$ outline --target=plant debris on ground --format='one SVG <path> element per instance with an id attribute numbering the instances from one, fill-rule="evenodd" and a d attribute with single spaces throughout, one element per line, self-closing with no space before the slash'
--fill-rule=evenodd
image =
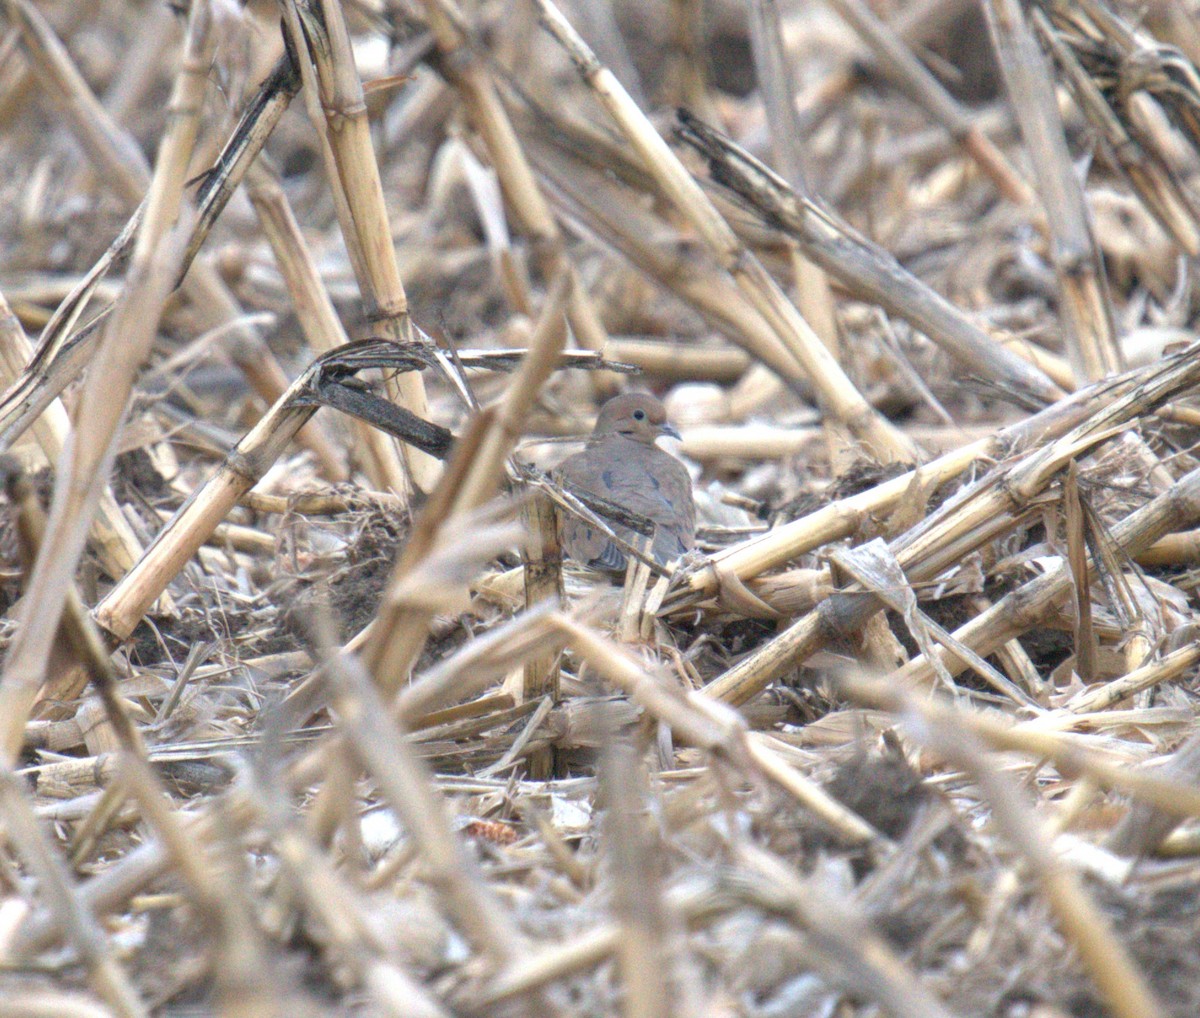
<path id="1" fill-rule="evenodd" d="M 0 1010 L 11 1015 L 656 1015 L 1189 1018 L 1200 1012 L 1200 454 L 1200 7 L 1195 0 L 825 0 L 243 0 L 5 0 L 0 7 L 0 478 Z M 612 395 L 653 392 L 683 437 L 669 448 L 691 471 L 698 512 L 696 549 L 666 566 L 647 556 L 653 522 L 552 478 Z M 563 559 L 557 524 L 567 514 L 634 533 L 623 577 Z"/>

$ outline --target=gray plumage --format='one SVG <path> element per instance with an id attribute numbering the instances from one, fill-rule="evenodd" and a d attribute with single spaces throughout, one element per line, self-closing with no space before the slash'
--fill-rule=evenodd
<path id="1" fill-rule="evenodd" d="M 657 526 L 652 549 L 653 557 L 662 564 L 679 557 L 694 546 L 695 511 L 690 474 L 680 461 L 654 444 L 661 435 L 679 436 L 667 422 L 664 408 L 658 400 L 646 394 L 627 394 L 610 399 L 601 409 L 594 430 L 584 450 L 566 459 L 553 473 L 560 484 L 589 492 L 654 521 Z M 572 558 L 590 567 L 616 571 L 626 567 L 626 554 L 598 528 L 578 518 L 564 515 L 559 533 L 564 550 Z M 629 528 L 606 520 L 617 535 L 636 547 L 642 538 Z"/>

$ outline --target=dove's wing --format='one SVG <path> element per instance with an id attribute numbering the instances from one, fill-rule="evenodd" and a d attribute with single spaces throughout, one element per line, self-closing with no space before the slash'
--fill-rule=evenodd
<path id="1" fill-rule="evenodd" d="M 560 482 L 593 493 L 654 521 L 657 529 L 652 550 L 655 558 L 663 563 L 693 548 L 694 541 L 695 510 L 690 476 L 682 463 L 658 447 L 617 436 L 590 443 L 584 451 L 566 459 L 554 473 Z M 626 555 L 596 527 L 574 518 L 563 520 L 561 538 L 565 550 L 574 559 L 597 568 L 616 570 L 624 568 Z M 634 532 L 618 524 L 612 524 L 613 531 L 632 544 L 639 538 Z"/>

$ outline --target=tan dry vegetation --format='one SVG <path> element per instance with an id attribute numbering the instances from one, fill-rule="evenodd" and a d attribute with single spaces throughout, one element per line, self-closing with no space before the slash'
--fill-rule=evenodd
<path id="1" fill-rule="evenodd" d="M 0 540 L 0 999 L 10 1015 L 485 1015 L 1194 1016 L 1200 1009 L 1200 732 L 1197 728 L 1200 531 L 1200 285 L 1200 9 L 1194 0 L 1078 1 L 323 0 L 2 2 L 0 11 L 0 432 L 7 497 Z M 680 430 L 702 520 L 697 551 L 664 571 L 636 546 L 623 584 L 560 560 L 557 513 L 646 521 L 547 480 L 609 395 L 634 386 L 660 394 Z"/>

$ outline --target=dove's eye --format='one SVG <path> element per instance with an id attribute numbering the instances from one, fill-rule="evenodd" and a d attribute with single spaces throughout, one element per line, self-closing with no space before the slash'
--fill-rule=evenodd
<path id="1" fill-rule="evenodd" d="M 646 415 L 644 411 L 639 409 L 633 412 L 633 418 L 639 421 L 644 420 Z"/>

